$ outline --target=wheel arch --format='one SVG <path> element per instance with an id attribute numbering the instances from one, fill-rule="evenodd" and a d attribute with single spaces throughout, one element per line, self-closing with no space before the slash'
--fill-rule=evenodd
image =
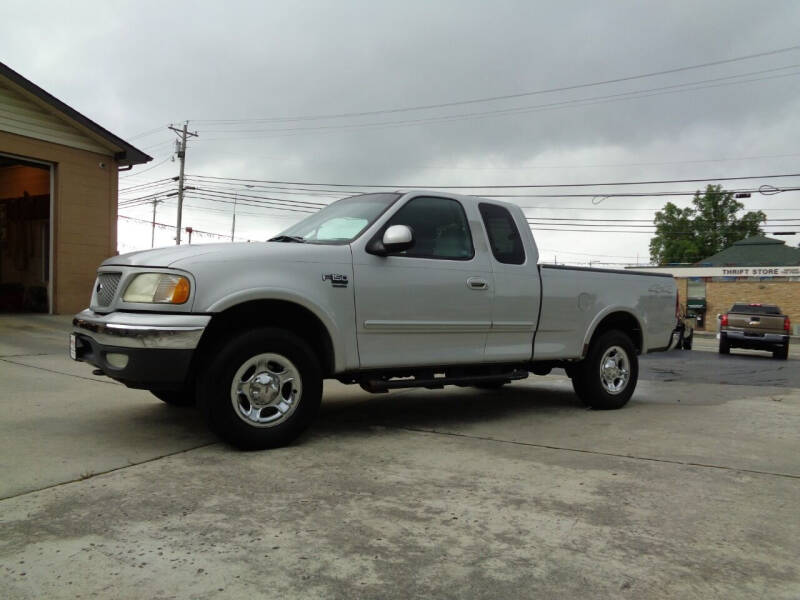
<path id="1" fill-rule="evenodd" d="M 317 357 L 325 377 L 329 376 L 337 371 L 337 356 L 331 322 L 316 311 L 294 300 L 274 298 L 242 299 L 225 303 L 224 308 L 215 312 L 198 345 L 197 354 L 200 361 L 219 343 L 237 333 L 257 327 L 273 326 L 293 332 L 307 342 Z"/>
<path id="2" fill-rule="evenodd" d="M 591 345 L 598 337 L 608 331 L 616 329 L 621 331 L 629 336 L 638 354 L 644 353 L 646 347 L 645 330 L 637 316 L 629 310 L 618 308 L 611 308 L 597 315 L 587 331 L 582 348 L 582 359 L 586 356 Z"/>

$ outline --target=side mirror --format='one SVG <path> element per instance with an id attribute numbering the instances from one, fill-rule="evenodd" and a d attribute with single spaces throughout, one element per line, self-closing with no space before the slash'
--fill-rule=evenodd
<path id="1" fill-rule="evenodd" d="M 412 229 L 405 225 L 393 225 L 386 229 L 381 240 L 375 239 L 368 245 L 367 251 L 380 256 L 384 256 L 395 253 L 398 253 L 411 248 L 414 244 L 414 239 Z"/>

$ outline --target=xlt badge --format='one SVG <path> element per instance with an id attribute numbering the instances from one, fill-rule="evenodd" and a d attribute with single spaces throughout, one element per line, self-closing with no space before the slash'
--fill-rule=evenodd
<path id="1" fill-rule="evenodd" d="M 346 288 L 348 286 L 349 280 L 347 275 L 334 273 L 328 274 L 322 274 L 322 280 L 331 282 L 332 287 Z"/>

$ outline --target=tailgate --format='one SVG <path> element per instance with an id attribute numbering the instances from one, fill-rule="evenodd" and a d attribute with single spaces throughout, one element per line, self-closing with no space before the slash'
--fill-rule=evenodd
<path id="1" fill-rule="evenodd" d="M 755 333 L 784 333 L 784 315 L 778 315 L 750 314 L 736 313 L 728 313 L 728 329 L 739 330 Z"/>

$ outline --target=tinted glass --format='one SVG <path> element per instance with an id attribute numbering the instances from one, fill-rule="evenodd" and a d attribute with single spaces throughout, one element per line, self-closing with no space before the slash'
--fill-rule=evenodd
<path id="1" fill-rule="evenodd" d="M 479 208 L 489 239 L 492 252 L 497 261 L 507 264 L 523 264 L 525 260 L 525 253 L 521 237 L 512 216 L 508 210 L 503 207 L 496 205 L 480 203 Z"/>
<path id="2" fill-rule="evenodd" d="M 747 304 L 735 304 L 729 312 L 732 313 L 757 314 L 762 315 L 780 315 L 781 313 L 779 307 L 766 305 L 758 306 L 754 306 Z"/>
<path id="3" fill-rule="evenodd" d="M 379 193 L 377 194 L 366 194 L 344 198 L 333 203 L 284 231 L 279 235 L 286 236 L 302 237 L 306 243 L 347 243 L 352 241 L 369 226 L 394 202 L 401 196 L 396 193 Z"/>
<path id="4" fill-rule="evenodd" d="M 405 204 L 392 218 L 387 226 L 403 224 L 411 228 L 414 236 L 414 247 L 398 255 L 412 257 L 457 260 L 468 260 L 474 256 L 473 245 L 466 216 L 460 202 L 450 199 L 431 197 L 418 197 Z"/>

